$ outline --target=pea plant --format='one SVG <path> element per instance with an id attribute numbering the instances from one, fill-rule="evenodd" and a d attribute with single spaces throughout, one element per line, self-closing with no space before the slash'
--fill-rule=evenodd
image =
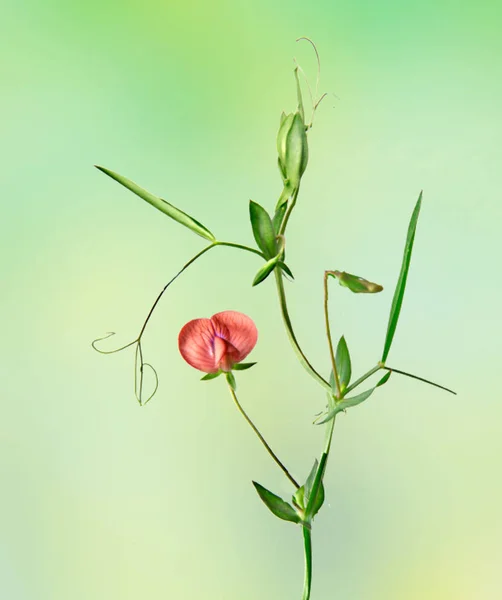
<path id="1" fill-rule="evenodd" d="M 110 354 L 130 348 L 135 348 L 134 391 L 140 406 L 146 405 L 158 390 L 158 376 L 153 366 L 145 360 L 142 343 L 143 336 L 151 317 L 162 297 L 174 281 L 202 256 L 218 247 L 255 254 L 262 262 L 252 281 L 252 286 L 260 285 L 270 277 L 274 281 L 285 330 L 299 363 L 326 398 L 325 410 L 313 420 L 314 424 L 326 428 L 324 445 L 307 478 L 301 481 L 294 477 L 245 411 L 237 395 L 236 375 L 243 370 L 252 368 L 256 362 L 243 362 L 257 344 L 258 332 L 252 318 L 235 310 L 226 310 L 207 318 L 197 318 L 184 325 L 178 336 L 179 353 L 189 365 L 204 373 L 202 381 L 224 378 L 233 402 L 268 453 L 292 486 L 291 496 L 285 500 L 253 480 L 253 485 L 259 497 L 274 516 L 298 526 L 303 538 L 305 569 L 302 600 L 310 600 L 312 584 L 312 531 L 315 517 L 322 507 L 325 499 L 324 481 L 337 416 L 366 401 L 389 381 L 392 373 L 432 385 L 454 394 L 452 390 L 424 378 L 389 366 L 387 362 L 401 311 L 422 200 L 422 191 L 418 196 L 408 227 L 401 267 L 390 308 L 386 334 L 381 355 L 363 374 L 352 381 L 351 357 L 345 337 L 341 337 L 335 347 L 331 334 L 328 301 L 329 283 L 335 279 L 348 293 L 375 294 L 383 290 L 381 285 L 342 270 L 326 269 L 323 276 L 325 331 L 331 371 L 327 378 L 313 366 L 298 341 L 288 309 L 285 280 L 288 284 L 295 279 L 286 261 L 287 226 L 300 197 L 301 182 L 309 163 L 308 137 L 317 108 L 325 95 L 317 96 L 320 68 L 319 56 L 313 42 L 302 37 L 312 44 L 318 61 L 317 85 L 314 94 L 307 82 L 311 104 L 311 118 L 306 118 L 300 78 L 301 70 L 296 64 L 294 71 L 297 100 L 297 110 L 288 114 L 282 113 L 276 140 L 279 172 L 282 180 L 282 190 L 272 213 L 252 200 L 249 204 L 249 216 L 256 247 L 219 239 L 202 223 L 161 198 L 147 191 L 132 181 L 104 167 L 97 168 L 164 214 L 205 240 L 206 244 L 196 255 L 190 258 L 158 294 L 137 336 L 126 345 L 106 351 L 99 343 L 115 334 L 111 333 L 92 342 L 94 349 L 103 354 Z M 153 374 L 154 388 L 146 394 L 145 375 L 148 370 Z"/>

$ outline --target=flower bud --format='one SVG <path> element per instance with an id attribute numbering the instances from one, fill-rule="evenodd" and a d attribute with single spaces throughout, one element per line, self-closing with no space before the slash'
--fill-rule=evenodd
<path id="1" fill-rule="evenodd" d="M 299 112 L 281 115 L 281 122 L 277 138 L 277 149 L 279 157 L 279 167 L 284 180 L 288 180 L 292 185 L 297 186 L 306 168 L 308 161 L 308 145 L 305 125 Z"/>

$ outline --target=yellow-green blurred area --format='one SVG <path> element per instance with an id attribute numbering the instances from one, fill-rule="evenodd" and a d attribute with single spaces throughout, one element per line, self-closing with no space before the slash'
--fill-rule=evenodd
<path id="1" fill-rule="evenodd" d="M 356 377 L 373 366 L 381 355 L 390 303 L 400 264 L 408 220 L 421 188 L 424 195 L 405 300 L 388 364 L 433 379 L 458 391 L 458 397 L 395 375 L 365 403 L 338 417 L 326 481 L 327 500 L 314 525 L 314 600 L 497 600 L 502 597 L 502 469 L 501 324 L 502 118 L 502 7 L 498 2 L 367 1 L 279 2 L 134 0 L 128 1 L 0 0 L 0 51 L 1 311 L 0 598 L 7 600 L 276 600 L 300 598 L 304 578 L 301 528 L 273 518 L 255 493 L 251 479 L 288 499 L 292 489 L 237 413 L 222 379 L 204 383 L 177 353 L 177 333 L 188 320 L 231 308 L 249 314 L 259 327 L 260 341 L 250 357 L 258 366 L 237 375 L 239 399 L 296 478 L 303 479 L 322 450 L 324 431 L 311 422 L 325 404 L 325 394 L 297 363 L 283 330 L 272 278 L 251 289 L 260 258 L 217 247 L 176 281 L 157 309 L 144 338 L 145 358 L 157 367 L 161 384 L 155 399 L 140 409 L 133 395 L 133 349 L 107 357 L 93 352 L 89 342 L 111 330 L 118 333 L 105 347 L 133 340 L 162 285 L 205 243 L 93 168 L 97 163 L 121 173 L 196 217 L 223 240 L 253 244 L 247 208 L 250 197 L 272 211 L 281 189 L 274 145 L 281 111 L 295 110 L 294 56 L 315 86 L 316 58 L 308 42 L 294 43 L 303 34 L 315 39 L 322 61 L 320 92 L 327 92 L 309 136 L 310 162 L 287 234 L 287 259 L 296 280 L 286 285 L 293 323 L 305 352 L 325 377 L 330 373 L 322 310 L 323 269 L 343 269 L 384 285 L 382 295 L 352 295 L 332 281 L 330 306 L 334 336 L 346 334 Z"/>

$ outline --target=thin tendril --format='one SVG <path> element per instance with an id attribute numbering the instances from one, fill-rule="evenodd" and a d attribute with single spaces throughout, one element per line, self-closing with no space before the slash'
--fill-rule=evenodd
<path id="1" fill-rule="evenodd" d="M 158 374 L 155 368 L 149 363 L 143 363 L 143 367 L 149 367 L 153 373 L 155 377 L 155 385 L 153 390 L 150 396 L 143 402 L 142 401 L 142 406 L 144 406 L 153 398 L 157 391 L 159 386 L 159 381 Z"/>
<path id="2" fill-rule="evenodd" d="M 107 351 L 99 349 L 96 344 L 113 336 L 116 332 L 108 332 L 105 336 L 95 339 L 91 344 L 92 348 L 101 354 L 114 354 L 132 346 L 136 345 L 134 364 L 134 393 L 136 398 L 141 406 L 146 405 L 157 392 L 159 385 L 158 373 L 151 363 L 144 362 L 141 342 L 146 328 L 156 308 L 162 297 L 170 285 L 190 266 L 205 253 L 216 246 L 226 246 L 250 252 L 258 255 L 264 257 L 263 253 L 253 248 L 239 244 L 227 242 L 214 241 L 193 257 L 182 267 L 175 276 L 171 278 L 158 295 L 151 307 L 137 337 L 132 341 L 125 345 L 115 349 Z M 155 383 L 153 391 L 143 402 L 144 372 L 145 367 L 149 367 L 152 371 L 155 377 Z"/>
<path id="3" fill-rule="evenodd" d="M 382 368 L 390 372 L 394 372 L 401 375 L 423 382 L 448 392 L 454 395 L 458 395 L 456 392 L 446 387 L 426 379 L 416 375 L 403 371 L 383 365 L 381 365 L 381 369 Z"/>
<path id="4" fill-rule="evenodd" d="M 305 36 L 303 36 L 295 40 L 298 42 L 304 40 L 308 42 L 312 45 L 313 48 L 316 56 L 318 68 L 317 71 L 316 85 L 315 92 L 315 97 L 317 97 L 319 84 L 320 80 L 320 74 L 321 68 L 320 57 L 316 46 L 314 42 L 309 38 Z"/>
<path id="5" fill-rule="evenodd" d="M 322 95 L 317 101 L 320 79 L 321 67 L 320 56 L 318 52 L 317 48 L 314 42 L 310 38 L 303 36 L 295 40 L 298 42 L 304 40 L 311 44 L 314 50 L 316 56 L 317 64 L 317 73 L 316 78 L 315 93 L 313 97 L 312 93 L 311 88 L 307 77 L 304 71 L 298 64 L 295 59 L 298 68 L 302 73 L 306 82 L 311 100 L 312 106 L 312 114 L 310 124 L 306 127 L 310 128 L 313 126 L 314 118 L 317 109 L 321 102 L 327 95 L 327 93 L 322 94 Z"/>
<path id="6" fill-rule="evenodd" d="M 101 350 L 96 347 L 96 343 L 107 339 L 117 334 L 114 332 L 108 332 L 105 336 L 95 339 L 91 344 L 94 350 L 101 354 L 113 354 L 125 349 L 135 344 L 138 340 L 136 339 L 123 346 L 113 350 L 107 351 Z"/>

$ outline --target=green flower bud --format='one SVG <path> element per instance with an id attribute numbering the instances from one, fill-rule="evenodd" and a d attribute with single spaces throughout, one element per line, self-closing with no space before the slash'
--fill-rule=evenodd
<path id="1" fill-rule="evenodd" d="M 279 166 L 283 179 L 287 180 L 295 186 L 298 185 L 299 181 L 305 170 L 308 162 L 308 148 L 307 137 L 304 122 L 299 112 L 281 116 L 281 122 L 277 138 L 277 149 L 279 157 Z"/>

